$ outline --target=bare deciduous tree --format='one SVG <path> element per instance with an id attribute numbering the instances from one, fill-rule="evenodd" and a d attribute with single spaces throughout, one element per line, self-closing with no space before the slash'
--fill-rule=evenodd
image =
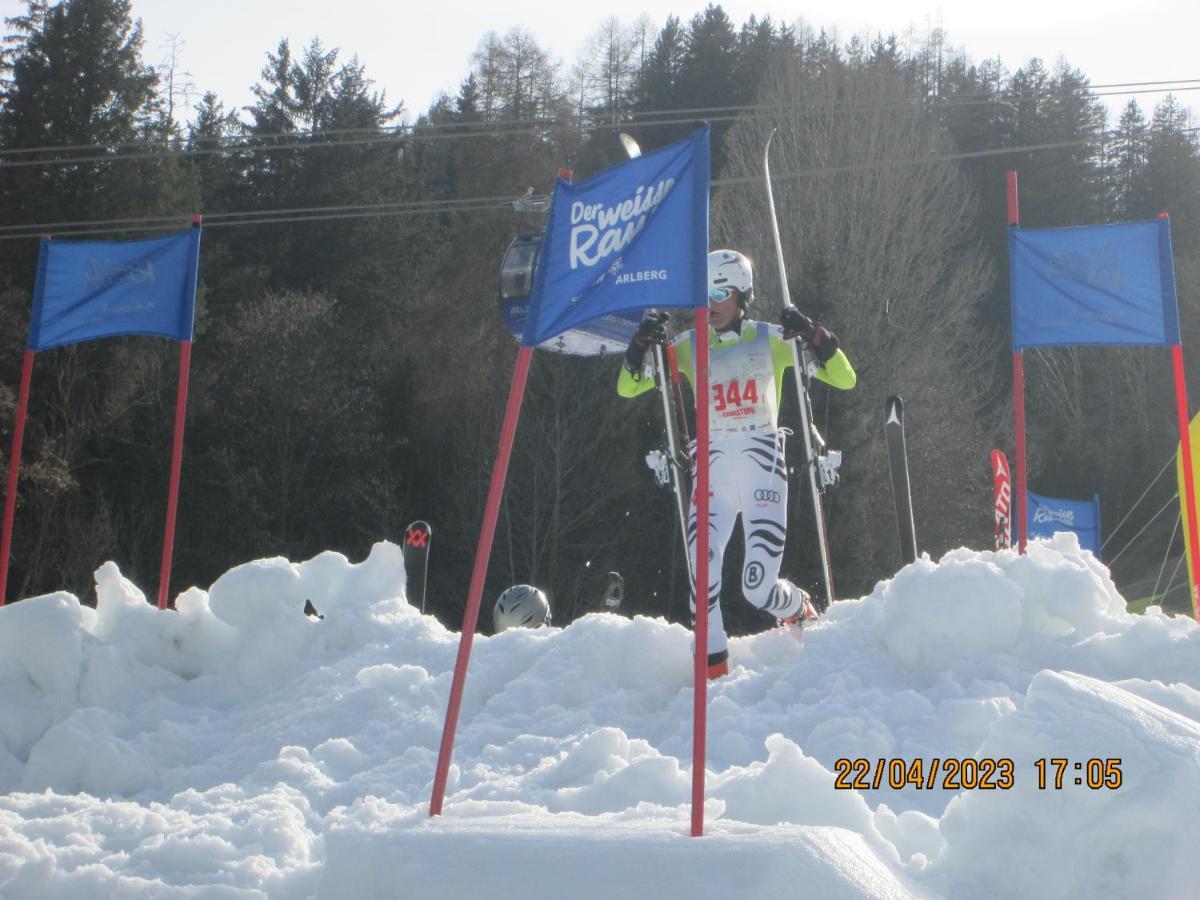
<path id="1" fill-rule="evenodd" d="M 987 453 L 991 438 L 980 417 L 997 389 L 977 363 L 988 350 L 980 323 L 980 307 L 994 277 L 974 237 L 976 203 L 969 185 L 953 163 L 938 159 L 951 148 L 894 67 L 866 62 L 806 69 L 793 61 L 765 79 L 756 114 L 744 118 L 729 134 L 725 177 L 750 180 L 719 190 L 714 201 L 714 244 L 741 247 L 757 259 L 758 315 L 777 317 L 781 295 L 762 178 L 763 146 L 770 129 L 777 129 L 772 157 L 776 201 L 794 303 L 825 320 L 836 331 L 859 373 L 859 386 L 850 394 L 827 398 L 822 388 L 815 392 L 817 415 L 828 419 L 831 441 L 847 451 L 843 485 L 833 497 L 831 514 L 835 557 L 858 589 L 895 570 L 898 552 L 894 544 L 879 545 L 878 529 L 866 527 L 871 517 L 891 514 L 882 424 L 884 400 L 896 392 L 907 402 L 910 462 L 921 548 L 936 551 L 967 542 L 982 543 L 987 522 Z"/>
<path id="2" fill-rule="evenodd" d="M 632 106 L 637 78 L 641 70 L 646 52 L 645 42 L 651 31 L 644 16 L 632 25 L 624 25 L 617 18 L 609 16 L 586 40 L 573 73 L 572 98 L 578 98 L 579 112 L 600 111 L 608 115 L 611 122 L 618 122 L 621 113 Z"/>
<path id="3" fill-rule="evenodd" d="M 563 96 L 558 74 L 559 66 L 539 44 L 531 32 L 522 28 L 513 28 L 502 37 L 493 31 L 487 32 L 472 57 L 480 93 L 480 110 L 486 122 L 527 119 L 555 114 Z"/>

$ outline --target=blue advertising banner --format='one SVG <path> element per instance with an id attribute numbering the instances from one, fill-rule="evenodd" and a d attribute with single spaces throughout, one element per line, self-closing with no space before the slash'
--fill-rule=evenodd
<path id="1" fill-rule="evenodd" d="M 559 334 L 594 319 L 651 309 L 706 307 L 709 188 L 710 181 L 709 130 L 707 124 L 685 139 L 611 168 L 576 186 L 560 179 L 555 190 L 522 341 L 524 346 L 537 346 Z"/>
<path id="2" fill-rule="evenodd" d="M 1171 250 L 1169 219 L 1121 224 L 1047 229 L 1009 228 L 1009 241 L 1014 351 L 1036 346 L 1071 345 L 1127 345 L 1142 346 L 1175 345 L 1181 341 Z"/>
<path id="3" fill-rule="evenodd" d="M 71 241 L 45 240 L 41 242 L 27 349 L 40 350 L 104 337 L 139 334 L 157 335 L 177 340 L 192 339 L 200 238 L 199 227 L 167 237 L 132 241 Z"/>
<path id="4" fill-rule="evenodd" d="M 1101 546 L 1100 523 L 1100 504 L 1099 495 L 1095 495 L 1091 501 L 1075 501 L 1040 496 L 1031 491 L 1027 491 L 1028 503 L 1028 539 L 1051 536 L 1057 532 L 1068 531 L 1076 533 L 1081 547 L 1091 550 L 1098 558 Z"/>

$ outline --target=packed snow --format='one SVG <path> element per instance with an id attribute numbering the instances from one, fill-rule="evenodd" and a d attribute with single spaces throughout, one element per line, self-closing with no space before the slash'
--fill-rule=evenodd
<path id="1" fill-rule="evenodd" d="M 731 674 L 710 685 L 706 834 L 690 838 L 692 675 L 690 632 L 660 619 L 594 613 L 563 627 L 512 630 L 475 639 L 443 816 L 430 818 L 427 810 L 459 635 L 406 603 L 402 552 L 384 541 L 359 564 L 331 551 L 299 564 L 278 558 L 252 561 L 178 597 L 175 611 L 159 611 L 109 562 L 96 573 L 96 609 L 60 592 L 0 608 L 0 897 L 26 898 L 102 896 L 327 898 L 596 897 L 1195 897 L 1200 886 L 1193 848 L 1200 814 L 1200 627 L 1186 617 L 1128 614 L 1104 567 L 1065 533 L 1018 554 L 955 550 L 936 562 L 923 557 L 861 599 L 840 601 L 802 637 L 780 630 L 731 640 Z M 929 773 L 935 758 L 971 782 L 989 772 L 990 788 L 956 789 Z M 891 762 L 924 772 L 924 783 L 890 788 Z M 866 788 L 838 789 L 836 779 L 864 774 L 837 761 L 862 759 Z M 325 619 L 303 615 L 310 599 Z"/>

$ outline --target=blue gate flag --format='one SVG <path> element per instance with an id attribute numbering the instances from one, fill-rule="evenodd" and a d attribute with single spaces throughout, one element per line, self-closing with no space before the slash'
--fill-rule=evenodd
<path id="1" fill-rule="evenodd" d="M 1180 329 L 1172 259 L 1169 220 L 1164 217 L 1144 222 L 1047 229 L 1009 228 L 1009 241 L 1014 351 L 1036 346 L 1071 345 L 1112 345 L 1155 346 L 1180 344 Z"/>
<path id="2" fill-rule="evenodd" d="M 36 351 L 98 338 L 137 334 L 157 335 L 181 341 L 192 339 L 201 229 L 192 229 L 162 238 L 128 241 L 41 241 L 27 349 Z"/>
<path id="3" fill-rule="evenodd" d="M 537 346 L 556 335 L 598 317 L 651 309 L 706 307 L 706 294 L 710 169 L 708 124 L 683 140 L 617 165 L 576 186 L 560 179 L 555 190 L 522 341 L 524 346 Z"/>
<path id="4" fill-rule="evenodd" d="M 1099 558 L 1101 548 L 1100 521 L 1100 497 L 1096 494 L 1091 501 L 1078 501 L 1044 497 L 1027 490 L 1028 538 L 1049 537 L 1058 532 L 1067 531 L 1077 533 L 1081 548 L 1090 550 Z"/>

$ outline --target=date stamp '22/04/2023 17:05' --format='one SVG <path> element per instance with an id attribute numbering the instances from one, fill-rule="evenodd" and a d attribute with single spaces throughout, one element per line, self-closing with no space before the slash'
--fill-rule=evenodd
<path id="1" fill-rule="evenodd" d="M 860 790 L 888 788 L 899 790 L 910 787 L 925 790 L 1010 790 L 1017 785 L 1017 765 L 1011 758 L 917 758 L 911 760 L 879 758 L 873 761 L 865 758 L 841 758 L 835 761 L 835 789 Z M 1033 772 L 1039 790 L 1059 790 L 1071 785 L 1097 790 L 1117 790 L 1123 783 L 1120 758 L 1091 758 L 1085 761 L 1075 761 L 1065 758 L 1040 758 L 1033 761 Z"/>

